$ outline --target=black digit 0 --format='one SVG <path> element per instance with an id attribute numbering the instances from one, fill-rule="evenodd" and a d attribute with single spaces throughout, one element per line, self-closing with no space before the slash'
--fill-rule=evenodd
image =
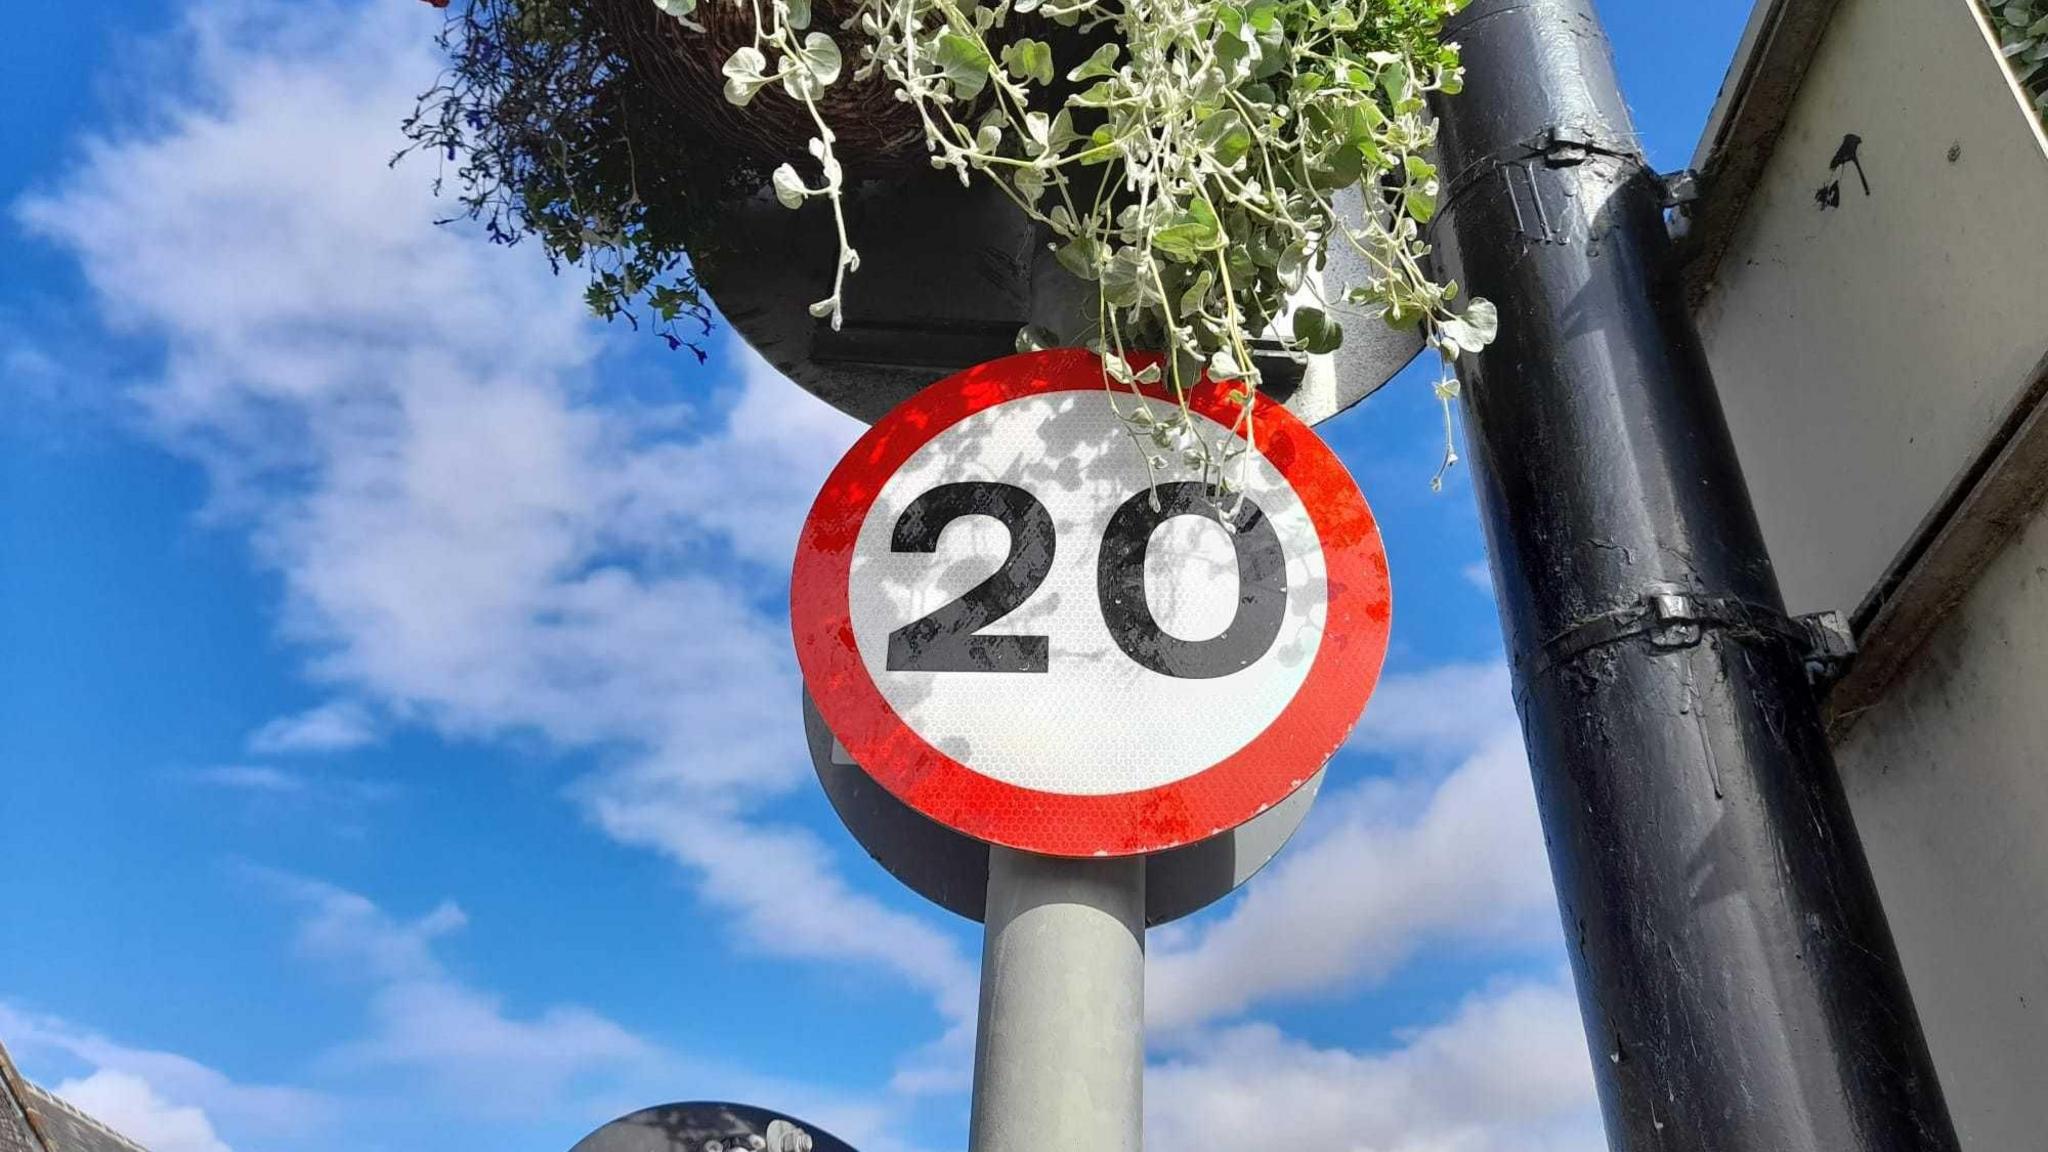
<path id="1" fill-rule="evenodd" d="M 1252 500 L 1244 498 L 1231 522 L 1239 579 L 1238 603 L 1231 623 L 1220 635 L 1204 640 L 1187 640 L 1169 634 L 1156 622 L 1146 596 L 1145 563 L 1153 533 L 1166 521 L 1183 515 L 1223 520 L 1208 486 L 1196 481 L 1158 484 L 1156 510 L 1151 490 L 1140 492 L 1124 503 L 1112 517 L 1104 537 L 1098 565 L 1098 590 L 1105 623 L 1118 646 L 1135 662 L 1160 674 L 1187 679 L 1219 678 L 1243 670 L 1265 655 L 1277 638 L 1284 619 L 1288 594 L 1284 549 L 1270 521 Z"/>
<path id="2" fill-rule="evenodd" d="M 892 532 L 892 551 L 933 553 L 946 526 L 965 516 L 989 516 L 1006 525 L 1011 547 L 1003 565 L 982 583 L 937 611 L 890 633 L 886 665 L 890 671 L 1047 673 L 1050 638 L 1040 635 L 980 635 L 976 633 L 1023 605 L 1051 570 L 1055 546 L 1055 525 L 1047 509 L 1026 490 L 1012 485 L 989 482 L 963 482 L 941 485 L 921 495 L 902 513 Z"/>

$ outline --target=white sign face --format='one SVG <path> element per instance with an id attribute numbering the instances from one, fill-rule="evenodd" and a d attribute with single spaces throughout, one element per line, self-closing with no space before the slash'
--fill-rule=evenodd
<path id="1" fill-rule="evenodd" d="M 1261 401 L 1253 422 L 1259 444 L 1231 468 L 1243 494 L 1218 495 L 1175 464 L 1152 474 L 1145 454 L 1168 454 L 1123 421 L 1091 355 L 1059 351 L 1001 360 L 937 384 L 878 423 L 836 470 L 807 523 L 792 584 L 792 616 L 807 682 L 826 723 L 876 780 L 918 811 L 968 836 L 1059 855 L 1147 853 L 1198 841 L 1248 821 L 1314 776 L 1354 723 L 1376 677 L 1390 619 L 1384 552 L 1361 496 L 1324 444 L 1276 405 Z M 1193 398 L 1210 442 L 1244 447 L 1227 425 L 1236 412 L 1207 384 Z"/>
<path id="2" fill-rule="evenodd" d="M 1145 459 L 1103 388 L 1011 399 L 954 424 L 918 450 L 883 486 L 856 542 L 849 592 L 854 633 L 863 662 L 889 705 L 917 735 L 975 772 L 1025 789 L 1092 795 L 1139 791 L 1186 779 L 1245 747 L 1271 724 L 1297 693 L 1320 646 L 1327 590 L 1321 546 L 1302 500 L 1264 458 L 1251 457 L 1239 532 L 1227 530 L 1216 499 L 1198 485 L 1171 484 L 1160 495 L 1179 515 L 1154 514 Z M 1105 579 L 1119 583 L 1119 597 L 1138 603 L 1107 604 L 1099 596 Z M 991 620 L 969 633 L 951 622 L 969 612 Z M 1230 439 L 1227 429 L 1204 420 L 1211 442 Z"/>

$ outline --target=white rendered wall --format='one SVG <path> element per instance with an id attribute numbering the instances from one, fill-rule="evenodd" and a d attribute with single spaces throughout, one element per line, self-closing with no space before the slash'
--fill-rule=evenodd
<path id="1" fill-rule="evenodd" d="M 1964 1147 L 1980 1152 L 2048 1148 L 2048 515 L 2037 514 L 2014 542 L 1989 566 L 1962 606 L 1941 625 L 1912 668 L 1850 732 L 1837 752 L 1844 780 Z"/>
<path id="2" fill-rule="evenodd" d="M 1829 28 L 1698 318 L 1734 436 L 1791 611 L 1855 610 L 1981 446 L 2048 353 L 2048 143 L 1997 56 L 1971 0 L 1845 0 Z M 1872 190 L 1866 197 L 1855 169 L 1829 166 L 1848 135 L 1861 136 L 1860 156 Z M 1840 207 L 1822 210 L 1815 192 L 1839 178 Z"/>
<path id="3" fill-rule="evenodd" d="M 1844 0 L 1823 41 L 1698 318 L 1730 424 L 1791 611 L 1855 610 L 1936 514 L 2048 358 L 2048 142 L 1998 58 L 1972 0 Z M 1840 768 L 1959 1131 L 1970 1152 L 2048 1149 L 2048 519 L 2037 513 L 1839 746 Z M 1847 134 L 1859 135 L 1868 196 L 1854 168 L 1830 166 Z M 1840 206 L 1822 210 L 1815 192 L 1839 178 Z"/>

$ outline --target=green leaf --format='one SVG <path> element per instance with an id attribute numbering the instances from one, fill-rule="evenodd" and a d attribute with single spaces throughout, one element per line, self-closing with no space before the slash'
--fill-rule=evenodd
<path id="1" fill-rule="evenodd" d="M 1341 325 L 1331 319 L 1322 309 L 1304 306 L 1295 311 L 1292 326 L 1294 338 L 1304 351 L 1312 355 L 1328 354 L 1335 351 L 1342 345 L 1343 333 Z"/>
<path id="2" fill-rule="evenodd" d="M 1329 152 L 1319 167 L 1311 173 L 1313 186 L 1319 189 L 1330 191 L 1347 188 L 1359 182 L 1364 173 L 1364 158 L 1358 147 L 1342 145 Z"/>
<path id="3" fill-rule="evenodd" d="M 1222 232 L 1213 208 L 1205 199 L 1194 199 L 1172 224 L 1154 233 L 1152 246 L 1179 261 L 1190 262 L 1201 252 L 1216 250 L 1222 246 Z"/>
<path id="4" fill-rule="evenodd" d="M 787 23 L 792 30 L 802 30 L 808 28 L 812 18 L 812 0 L 784 0 L 788 10 Z M 683 0 L 693 5 L 697 0 Z"/>
<path id="5" fill-rule="evenodd" d="M 1253 72 L 1253 78 L 1263 80 L 1276 76 L 1287 69 L 1291 56 L 1284 28 L 1276 24 L 1268 28 L 1255 31 L 1255 40 L 1258 56 Z"/>
<path id="6" fill-rule="evenodd" d="M 808 196 L 810 191 L 792 165 L 785 163 L 773 170 L 771 182 L 776 198 L 784 207 L 792 209 L 801 208 Z"/>
<path id="7" fill-rule="evenodd" d="M 696 26 L 690 19 L 697 7 L 697 0 L 653 0 L 655 7 L 666 14 L 682 22 Z"/>
<path id="8" fill-rule="evenodd" d="M 1050 145 L 1051 123 L 1045 113 L 1037 111 L 1027 112 L 1024 118 L 1026 133 L 1032 144 L 1034 155 L 1043 155 Z"/>
<path id="9" fill-rule="evenodd" d="M 1350 106 L 1345 122 L 1346 141 L 1354 145 L 1362 145 L 1373 140 L 1388 122 L 1384 113 L 1374 101 L 1362 100 Z"/>
<path id="10" fill-rule="evenodd" d="M 822 32 L 814 31 L 806 34 L 803 44 L 782 77 L 784 89 L 794 100 L 815 99 L 840 76 L 843 63 L 841 51 L 831 37 Z"/>
<path id="11" fill-rule="evenodd" d="M 1251 131 L 1240 114 L 1235 109 L 1227 109 L 1212 114 L 1202 121 L 1196 129 L 1195 138 L 1198 144 L 1209 151 L 1226 169 L 1234 168 L 1250 150 L 1253 140 Z"/>
<path id="12" fill-rule="evenodd" d="M 1078 236 L 1055 251 L 1055 257 L 1060 264 L 1077 277 L 1085 281 L 1096 281 L 1100 275 L 1097 265 L 1100 249 L 1098 242 L 1090 236 Z"/>
<path id="13" fill-rule="evenodd" d="M 1107 43 L 1099 46 L 1087 61 L 1069 71 L 1066 78 L 1071 82 L 1078 82 L 1091 79 L 1113 76 L 1116 70 L 1117 58 L 1122 48 L 1116 43 Z"/>
<path id="14" fill-rule="evenodd" d="M 1053 54 L 1049 45 L 1040 40 L 1025 38 L 1011 43 L 1003 48 L 1003 62 L 1006 69 L 1019 80 L 1032 80 L 1043 86 L 1052 84 L 1054 76 Z"/>
<path id="15" fill-rule="evenodd" d="M 1105 163 L 1119 155 L 1120 150 L 1112 129 L 1106 124 L 1097 127 L 1091 134 L 1090 138 L 1091 147 L 1077 153 L 1072 157 L 1084 165 L 1096 165 Z"/>
<path id="16" fill-rule="evenodd" d="M 1012 180 L 1027 204 L 1034 206 L 1043 196 L 1046 185 L 1046 172 L 1042 169 L 1031 165 L 1015 169 Z"/>
<path id="17" fill-rule="evenodd" d="M 1157 297 L 1152 275 L 1151 263 L 1140 249 L 1126 247 L 1117 251 L 1102 272 L 1101 281 L 1103 299 L 1113 307 L 1130 308 Z"/>
<path id="18" fill-rule="evenodd" d="M 1249 77 L 1258 46 L 1257 32 L 1247 21 L 1243 12 L 1234 7 L 1226 6 L 1218 9 L 1213 34 L 1215 55 L 1219 63 L 1235 79 L 1241 80 Z"/>
<path id="19" fill-rule="evenodd" d="M 994 63 L 980 39 L 947 32 L 941 37 L 936 60 L 956 99 L 970 100 L 978 96 L 985 87 Z"/>
<path id="20" fill-rule="evenodd" d="M 1296 242 L 1289 245 L 1278 254 L 1275 271 L 1278 282 L 1286 292 L 1291 293 L 1299 290 L 1306 274 L 1307 266 L 1306 243 Z"/>
<path id="21" fill-rule="evenodd" d="M 1106 107 L 1118 96 L 1117 84 L 1112 80 L 1102 80 L 1070 98 L 1070 104 L 1081 107 Z"/>
<path id="22" fill-rule="evenodd" d="M 1081 138 L 1074 128 L 1071 111 L 1063 108 L 1053 118 L 1049 128 L 1047 146 L 1052 152 L 1064 152 L 1067 147 Z"/>
<path id="23" fill-rule="evenodd" d="M 1383 68 L 1380 74 L 1381 87 L 1397 112 L 1406 101 L 1412 97 L 1414 89 L 1414 79 L 1412 69 L 1406 60 L 1397 56 Z"/>
<path id="24" fill-rule="evenodd" d="M 1458 350 L 1470 354 L 1480 353 L 1496 339 L 1498 328 L 1498 315 L 1496 307 L 1489 301 L 1476 298 L 1470 302 L 1463 314 L 1445 319 L 1439 323 L 1439 335 Z"/>
<path id="25" fill-rule="evenodd" d="M 1404 194 L 1404 206 L 1407 214 L 1420 224 L 1428 224 L 1434 217 L 1438 208 L 1436 187 L 1433 181 L 1430 185 L 1422 188 L 1408 188 Z"/>
<path id="26" fill-rule="evenodd" d="M 723 93 L 728 102 L 741 107 L 747 106 L 758 90 L 770 82 L 764 75 L 767 65 L 765 55 L 757 48 L 748 46 L 735 50 L 720 69 L 727 78 Z"/>

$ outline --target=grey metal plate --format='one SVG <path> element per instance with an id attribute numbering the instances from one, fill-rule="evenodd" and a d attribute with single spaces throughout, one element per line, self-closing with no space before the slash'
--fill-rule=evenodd
<path id="1" fill-rule="evenodd" d="M 1071 277 L 1051 256 L 1042 233 L 1005 198 L 980 184 L 964 190 L 953 176 L 936 174 L 898 182 L 864 184 L 849 189 L 846 201 L 849 235 L 861 258 L 860 270 L 848 277 L 844 326 L 838 331 L 808 314 L 807 305 L 830 294 L 837 243 L 829 205 L 815 201 L 793 212 L 765 195 L 737 208 L 723 231 L 726 250 L 697 262 L 698 279 L 736 332 L 776 368 L 835 407 L 869 423 L 937 379 L 1014 352 L 1017 332 L 1031 321 L 1059 329 L 1094 310 L 1093 287 Z M 1344 321 L 1345 343 L 1334 355 L 1312 358 L 1306 369 L 1277 357 L 1262 361 L 1269 391 L 1308 424 L 1319 423 L 1371 395 L 1422 349 L 1420 331 L 1398 331 L 1340 302 L 1330 309 Z M 1366 264 L 1346 245 L 1334 245 L 1324 277 L 1324 298 L 1341 302 L 1343 290 L 1366 276 Z M 1338 199 L 1340 211 L 1356 211 L 1356 190 Z"/>
<path id="2" fill-rule="evenodd" d="M 807 691 L 803 698 L 804 725 L 815 769 L 835 810 L 863 848 L 901 883 L 950 911 L 976 922 L 984 919 L 989 846 L 928 819 L 889 793 L 852 760 L 834 738 Z M 1156 926 L 1194 913 L 1238 888 L 1270 862 L 1303 822 L 1326 775 L 1321 771 L 1277 805 L 1239 828 L 1204 841 L 1147 857 L 1147 925 Z"/>

